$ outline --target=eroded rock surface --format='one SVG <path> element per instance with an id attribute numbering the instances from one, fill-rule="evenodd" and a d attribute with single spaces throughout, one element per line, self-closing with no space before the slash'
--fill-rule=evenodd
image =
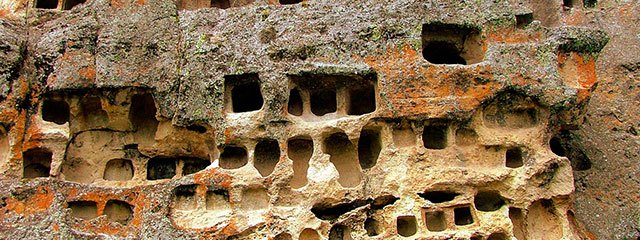
<path id="1" fill-rule="evenodd" d="M 2 52 L 6 60 L 0 65 L 2 102 L 0 153 L 1 186 L 0 217 L 1 235 L 22 238 L 88 238 L 106 236 L 121 238 L 300 239 L 383 239 L 402 238 L 449 239 L 579 239 L 591 236 L 575 218 L 573 170 L 581 165 L 569 161 L 557 133 L 580 124 L 587 103 L 596 85 L 596 60 L 609 38 L 603 31 L 573 25 L 580 13 L 573 4 L 543 7 L 540 2 L 461 1 L 264 1 L 118 1 L 94 0 L 83 3 L 70 0 L 53 2 L 39 1 L 5 3 L 8 13 L 0 26 Z"/>

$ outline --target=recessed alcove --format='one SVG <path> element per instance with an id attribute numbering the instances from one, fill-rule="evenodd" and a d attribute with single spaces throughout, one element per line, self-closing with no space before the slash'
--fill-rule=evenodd
<path id="1" fill-rule="evenodd" d="M 59 125 L 65 124 L 69 121 L 70 117 L 70 111 L 69 104 L 65 101 L 61 99 L 48 99 L 48 98 L 43 101 L 41 111 L 42 117 L 44 121 L 53 122 Z"/>
<path id="2" fill-rule="evenodd" d="M 196 191 L 197 185 L 183 185 L 175 188 L 174 191 L 173 208 L 179 210 L 194 210 L 197 206 L 197 202 Z"/>
<path id="3" fill-rule="evenodd" d="M 323 144 L 323 150 L 325 153 L 330 155 L 330 161 L 336 168 L 339 174 L 338 182 L 344 187 L 354 187 L 358 185 L 362 179 L 362 175 L 355 150 L 355 148 L 345 133 L 341 132 L 337 132 L 324 139 Z"/>
<path id="4" fill-rule="evenodd" d="M 79 200 L 81 201 L 75 201 L 67 202 L 67 206 L 71 211 L 71 215 L 72 217 L 86 220 L 92 219 L 98 216 L 97 209 L 97 203 L 93 201 L 85 201 Z"/>
<path id="5" fill-rule="evenodd" d="M 371 168 L 376 165 L 378 158 L 382 148 L 382 145 L 380 133 L 380 128 L 365 128 L 361 131 L 358 143 L 358 157 L 360 165 L 362 169 L 366 169 Z"/>
<path id="6" fill-rule="evenodd" d="M 123 225 L 127 225 L 133 217 L 133 207 L 128 203 L 124 201 L 116 200 L 108 200 L 104 208 L 104 213 L 109 221 L 119 223 Z"/>
<path id="7" fill-rule="evenodd" d="M 191 174 L 196 173 L 203 170 L 207 168 L 211 163 L 210 161 L 206 159 L 194 158 L 183 158 L 182 161 L 182 175 L 185 176 Z"/>
<path id="8" fill-rule="evenodd" d="M 157 110 L 156 108 L 155 101 L 152 94 L 148 93 L 142 93 L 140 94 L 136 94 L 131 97 L 131 103 L 128 117 L 135 131 L 136 131 L 147 138 L 149 138 L 145 140 L 153 140 L 153 136 L 154 136 L 158 126 L 158 121 L 156 118 L 156 114 Z"/>
<path id="9" fill-rule="evenodd" d="M 423 141 L 425 148 L 430 149 L 445 149 L 448 144 L 448 126 L 445 124 L 434 123 L 425 126 L 422 136 Z"/>
<path id="10" fill-rule="evenodd" d="M 85 0 L 64 0 L 63 3 L 63 10 L 70 10 L 76 6 L 82 4 L 83 4 L 87 1 Z"/>
<path id="11" fill-rule="evenodd" d="M 131 160 L 127 159 L 112 159 L 107 162 L 104 170 L 103 179 L 110 181 L 124 181 L 131 180 L 134 175 L 134 168 Z"/>
<path id="12" fill-rule="evenodd" d="M 288 5 L 297 4 L 302 2 L 302 0 L 279 0 L 279 3 L 282 5 Z"/>
<path id="13" fill-rule="evenodd" d="M 446 217 L 444 212 L 442 211 L 437 210 L 434 210 L 430 211 L 425 211 L 424 214 L 425 224 L 428 230 L 432 232 L 438 232 L 446 230 L 447 225 L 446 222 Z"/>
<path id="14" fill-rule="evenodd" d="M 331 227 L 328 238 L 330 240 L 350 240 L 352 239 L 351 234 L 351 228 L 341 224 L 336 224 Z"/>
<path id="15" fill-rule="evenodd" d="M 58 4 L 58 0 L 36 0 L 35 3 L 35 8 L 44 9 L 57 9 Z"/>
<path id="16" fill-rule="evenodd" d="M 219 162 L 220 167 L 227 169 L 236 169 L 245 166 L 248 162 L 247 150 L 244 147 L 231 145 L 224 146 L 220 155 Z"/>
<path id="17" fill-rule="evenodd" d="M 505 163 L 506 167 L 511 168 L 518 168 L 523 166 L 524 164 L 524 154 L 521 148 L 517 147 L 513 148 L 510 148 L 506 150 L 505 157 Z"/>
<path id="18" fill-rule="evenodd" d="M 264 139 L 259 141 L 254 150 L 254 166 L 263 177 L 270 175 L 274 170 L 276 165 L 279 161 L 281 152 L 278 141 L 273 139 Z"/>
<path id="19" fill-rule="evenodd" d="M 264 100 L 262 95 L 259 76 L 255 73 L 247 73 L 249 74 L 231 75 L 224 76 L 225 84 L 225 99 L 228 111 L 236 113 L 248 112 L 260 110 L 264 104 Z"/>
<path id="20" fill-rule="evenodd" d="M 504 199 L 498 192 L 492 191 L 479 191 L 474 198 L 474 204 L 476 209 L 480 211 L 486 212 L 490 212 L 499 210 L 499 209 L 506 204 Z"/>
<path id="21" fill-rule="evenodd" d="M 25 179 L 43 177 L 50 177 L 50 169 L 53 155 L 51 151 L 45 148 L 34 148 L 23 152 L 23 178 Z"/>
<path id="22" fill-rule="evenodd" d="M 479 63 L 484 60 L 485 49 L 484 46 L 485 44 L 478 28 L 465 25 L 442 23 L 436 22 L 422 25 L 422 37 L 423 57 L 429 62 L 433 64 L 459 64 L 463 65 Z"/>
<path id="23" fill-rule="evenodd" d="M 417 232 L 417 222 L 415 216 L 411 215 L 409 216 L 401 216 L 397 217 L 396 224 L 397 233 L 401 236 L 405 237 L 409 237 L 415 235 Z"/>
<path id="24" fill-rule="evenodd" d="M 287 147 L 287 154 L 289 158 L 293 161 L 293 169 L 294 173 L 290 183 L 291 187 L 295 189 L 300 188 L 306 185 L 308 181 L 307 178 L 307 172 L 309 165 L 309 160 L 311 159 L 314 149 L 313 141 L 310 137 L 306 136 L 300 136 L 288 140 Z"/>
<path id="25" fill-rule="evenodd" d="M 455 225 L 460 226 L 469 225 L 474 223 L 474 220 L 471 208 L 470 206 L 461 206 L 459 207 L 455 207 L 454 210 L 454 221 Z"/>
<path id="26" fill-rule="evenodd" d="M 303 113 L 304 108 L 303 107 L 303 100 L 299 89 L 298 88 L 294 88 L 290 90 L 290 93 L 288 101 L 288 107 L 287 109 L 289 114 L 296 116 L 301 116 Z"/>
<path id="27" fill-rule="evenodd" d="M 169 179 L 173 178 L 176 174 L 176 163 L 175 159 L 171 158 L 153 158 L 148 161 L 147 166 L 147 180 L 152 180 Z"/>
<path id="28" fill-rule="evenodd" d="M 108 114 L 102 107 L 102 102 L 100 97 L 92 95 L 87 95 L 80 99 L 80 106 L 82 114 L 81 116 L 84 123 L 86 127 L 91 128 L 101 128 L 105 127 L 109 120 Z"/>

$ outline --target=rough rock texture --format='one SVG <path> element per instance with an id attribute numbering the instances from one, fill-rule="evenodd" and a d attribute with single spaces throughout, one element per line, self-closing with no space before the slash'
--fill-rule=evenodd
<path id="1" fill-rule="evenodd" d="M 385 239 L 406 237 L 432 239 L 538 239 L 631 238 L 637 234 L 637 148 L 637 70 L 638 14 L 637 3 L 600 2 L 554 1 L 322 1 L 240 1 L 92 0 L 76 6 L 76 1 L 45 2 L 41 1 L 1 1 L 0 38 L 0 123 L 0 235 L 4 238 L 74 238 L 225 239 Z M 615 197 L 619 206 L 610 206 Z M 623 162 L 629 170 L 619 170 Z"/>

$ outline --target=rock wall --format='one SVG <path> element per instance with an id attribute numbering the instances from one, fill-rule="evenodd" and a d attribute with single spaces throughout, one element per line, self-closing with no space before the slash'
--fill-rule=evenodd
<path id="1" fill-rule="evenodd" d="M 87 1 L 2 1 L 0 46 L 4 61 L 0 64 L 1 82 L 0 133 L 0 229 L 4 238 L 108 238 L 370 239 L 411 238 L 438 239 L 554 239 L 609 238 L 611 231 L 592 231 L 599 226 L 588 213 L 589 188 L 578 185 L 578 195 L 574 195 L 574 171 L 579 182 L 590 179 L 583 171 L 611 166 L 595 162 L 579 136 L 595 137 L 584 120 L 593 110 L 587 105 L 601 76 L 602 61 L 596 61 L 609 37 L 593 22 L 594 4 L 570 1 L 395 1 L 231 1 L 97 0 Z M 625 224 L 621 237 L 634 235 Z"/>

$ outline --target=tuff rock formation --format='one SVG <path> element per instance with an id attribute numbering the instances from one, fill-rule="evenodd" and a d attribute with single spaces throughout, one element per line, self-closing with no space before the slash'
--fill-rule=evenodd
<path id="1" fill-rule="evenodd" d="M 591 161 L 580 161 L 570 130 L 582 129 L 587 104 L 597 86 L 596 61 L 610 37 L 601 29 L 579 26 L 592 2 L 500 1 L 334 1 L 249 0 L 235 1 L 100 0 L 22 1 L 1 1 L 0 70 L 0 234 L 1 238 L 48 239 L 55 238 L 236 239 L 584 239 L 596 237 L 576 219 L 574 171 L 590 167 Z"/>

